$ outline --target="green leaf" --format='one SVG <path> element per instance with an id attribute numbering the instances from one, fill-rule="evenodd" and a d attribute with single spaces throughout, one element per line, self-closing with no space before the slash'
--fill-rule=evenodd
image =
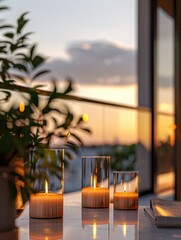
<path id="1" fill-rule="evenodd" d="M 30 91 L 31 99 L 31 103 L 32 103 L 36 106 L 40 105 L 39 104 L 39 97 L 37 92 L 32 90 Z"/>
<path id="2" fill-rule="evenodd" d="M 2 100 L 8 101 L 11 96 L 11 92 L 7 91 L 3 90 L 5 91 L 1 91 L 6 94 L 6 97 Z"/>
<path id="3" fill-rule="evenodd" d="M 11 52 L 14 52 L 17 48 L 18 50 L 18 45 L 17 44 L 9 43 L 11 44 L 10 48 Z"/>
<path id="4" fill-rule="evenodd" d="M 83 143 L 81 139 L 75 134 L 71 132 L 71 136 L 72 136 L 76 139 L 77 139 L 80 144 L 83 145 Z"/>
<path id="5" fill-rule="evenodd" d="M 14 33 L 10 32 L 6 33 L 5 32 L 4 36 L 10 38 L 11 40 L 14 36 Z"/>
<path id="6" fill-rule="evenodd" d="M 82 130 L 86 132 L 91 134 L 93 132 L 88 128 L 79 128 Z"/>
<path id="7" fill-rule="evenodd" d="M 24 77 L 18 74 L 11 74 L 11 77 L 21 80 L 23 82 L 27 81 L 26 80 Z"/>
<path id="8" fill-rule="evenodd" d="M 26 203 L 29 199 L 30 192 L 28 190 L 28 186 L 26 186 L 26 188 L 21 187 L 21 193 L 23 201 L 23 203 Z"/>
<path id="9" fill-rule="evenodd" d="M 13 28 L 13 25 L 2 25 L 1 27 L 0 25 L 0 29 L 11 28 Z"/>
<path id="10" fill-rule="evenodd" d="M 40 76 L 44 74 L 46 74 L 50 72 L 49 70 L 44 70 L 40 71 L 33 76 L 32 79 L 34 80 Z"/>
<path id="11" fill-rule="evenodd" d="M 42 109 L 42 113 L 45 114 L 49 113 L 51 110 L 49 106 L 46 106 L 46 107 Z"/>
<path id="12" fill-rule="evenodd" d="M 20 34 L 22 30 L 26 24 L 29 20 L 24 18 L 26 17 L 24 16 L 26 16 L 28 12 L 26 12 L 22 14 L 17 21 L 17 34 Z"/>
<path id="13" fill-rule="evenodd" d="M 19 69 L 17 70 L 23 71 L 27 73 L 28 72 L 26 66 L 22 64 L 18 63 L 19 64 L 14 64 L 14 68 Z"/>
<path id="14" fill-rule="evenodd" d="M 38 56 L 35 56 L 33 60 L 32 61 L 32 62 L 34 69 L 36 68 L 45 62 L 45 59 L 43 57 L 36 55 Z"/>
<path id="15" fill-rule="evenodd" d="M 29 32 L 25 34 L 20 37 L 19 37 L 18 41 L 22 41 L 26 40 L 28 36 L 32 34 L 34 32 Z"/>
<path id="16" fill-rule="evenodd" d="M 42 84 L 38 84 L 33 86 L 34 89 L 38 89 L 46 86 Z"/>
<path id="17" fill-rule="evenodd" d="M 72 91 L 73 90 L 72 85 L 72 80 L 70 79 L 68 79 L 68 83 L 69 82 L 67 87 L 64 92 L 65 95 Z"/>
<path id="18" fill-rule="evenodd" d="M 78 119 L 77 124 L 78 125 L 83 122 L 83 120 L 82 116 Z"/>
<path id="19" fill-rule="evenodd" d="M 1 8 L 0 6 L 0 11 L 7 10 L 9 10 L 9 7 L 7 6 L 2 6 Z"/>
<path id="20" fill-rule="evenodd" d="M 30 59 L 33 59 L 34 55 L 34 52 L 36 48 L 36 44 L 35 44 L 31 47 L 30 52 Z"/>

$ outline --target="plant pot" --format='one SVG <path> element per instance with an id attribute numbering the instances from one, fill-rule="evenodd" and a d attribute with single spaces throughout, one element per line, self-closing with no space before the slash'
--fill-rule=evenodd
<path id="1" fill-rule="evenodd" d="M 15 218 L 16 214 L 15 207 L 15 199 L 12 198 L 12 192 L 11 185 L 11 181 L 13 181 L 13 178 L 11 173 L 12 171 L 12 169 L 8 167 L 0 167 L 0 212 L 1 216 L 0 227 L 0 232 L 7 231 L 8 231 L 15 228 Z"/>

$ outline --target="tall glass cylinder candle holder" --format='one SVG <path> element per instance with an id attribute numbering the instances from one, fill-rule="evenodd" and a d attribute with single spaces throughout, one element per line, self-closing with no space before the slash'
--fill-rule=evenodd
<path id="1" fill-rule="evenodd" d="M 83 156 L 82 159 L 82 207 L 91 208 L 108 208 L 109 206 L 109 188 L 110 184 L 109 182 L 110 172 L 109 174 L 110 168 L 110 157 L 108 156 Z"/>
<path id="2" fill-rule="evenodd" d="M 114 200 L 113 198 L 114 205 L 114 209 L 123 210 L 137 210 L 138 208 L 138 172 L 136 171 L 115 171 L 113 172 L 114 184 Z"/>
<path id="3" fill-rule="evenodd" d="M 63 204 L 64 182 L 64 149 L 44 149 L 41 151 L 33 151 L 31 162 L 36 167 L 32 173 L 32 177 L 34 175 L 38 176 L 34 184 L 34 188 L 38 193 L 30 195 L 30 203 L 29 214 L 31 218 L 58 218 L 63 217 Z"/>

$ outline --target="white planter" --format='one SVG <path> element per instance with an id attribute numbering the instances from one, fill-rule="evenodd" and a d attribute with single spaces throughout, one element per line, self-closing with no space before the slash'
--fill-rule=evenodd
<path id="1" fill-rule="evenodd" d="M 0 224 L 0 232 L 7 231 L 11 230 L 15 228 L 15 218 L 16 214 L 15 207 L 15 200 L 12 199 L 11 192 L 10 181 L 13 180 L 11 175 L 10 174 L 10 169 L 7 167 L 0 167 L 0 213 L 1 217 Z"/>

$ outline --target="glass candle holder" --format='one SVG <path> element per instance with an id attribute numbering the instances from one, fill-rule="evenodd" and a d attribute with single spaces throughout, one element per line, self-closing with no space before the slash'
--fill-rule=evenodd
<path id="1" fill-rule="evenodd" d="M 64 182 L 64 149 L 45 149 L 42 151 L 33 151 L 31 162 L 36 166 L 34 172 L 32 172 L 32 176 L 34 174 L 39 177 L 35 180 L 34 187 L 38 193 L 30 195 L 30 203 L 29 214 L 31 218 L 58 218 L 63 217 L 63 204 Z"/>
<path id="2" fill-rule="evenodd" d="M 82 159 L 82 207 L 93 208 L 108 208 L 109 206 L 109 188 L 110 184 L 109 181 L 110 157 L 108 156 L 83 156 Z"/>
<path id="3" fill-rule="evenodd" d="M 138 208 L 138 172 L 136 171 L 115 171 L 113 172 L 114 186 L 114 197 L 113 201 L 114 205 L 114 209 L 125 210 L 137 210 Z"/>

